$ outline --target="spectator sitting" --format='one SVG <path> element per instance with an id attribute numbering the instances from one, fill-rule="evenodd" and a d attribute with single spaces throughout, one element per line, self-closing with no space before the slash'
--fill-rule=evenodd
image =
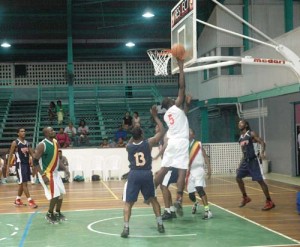
<path id="1" fill-rule="evenodd" d="M 49 119 L 51 126 L 53 123 L 54 118 L 55 120 L 56 114 L 56 106 L 54 102 L 55 101 L 51 101 L 49 105 L 48 112 Z"/>
<path id="2" fill-rule="evenodd" d="M 86 124 L 84 120 L 81 120 L 79 124 L 78 131 L 77 129 L 79 137 L 78 144 L 80 145 L 84 144 L 88 144 L 89 140 L 88 139 L 89 132 L 89 128 Z"/>
<path id="3" fill-rule="evenodd" d="M 60 149 L 61 148 L 65 148 L 69 147 L 70 143 L 70 141 L 69 137 L 67 133 L 64 133 L 64 129 L 62 128 L 61 127 L 58 134 L 57 132 L 56 138 Z"/>
<path id="4" fill-rule="evenodd" d="M 123 119 L 123 127 L 126 131 L 131 129 L 132 127 L 132 117 L 131 117 L 129 112 L 127 112 L 126 111 L 125 116 Z"/>
<path id="5" fill-rule="evenodd" d="M 127 132 L 123 129 L 122 125 L 120 125 L 118 130 L 115 134 L 115 142 L 117 143 L 120 137 L 124 140 L 126 140 L 127 136 Z"/>
<path id="6" fill-rule="evenodd" d="M 104 138 L 102 143 L 100 144 L 100 148 L 110 148 L 110 146 L 108 142 L 108 139 L 106 138 Z"/>
<path id="7" fill-rule="evenodd" d="M 63 108 L 61 100 L 58 100 L 57 102 L 56 109 L 56 113 L 57 117 L 58 125 L 63 124 L 64 116 L 64 108 Z"/>
<path id="8" fill-rule="evenodd" d="M 140 127 L 140 118 L 138 112 L 134 112 L 133 119 L 133 127 Z"/>
<path id="9" fill-rule="evenodd" d="M 76 145 L 77 143 L 77 139 L 76 135 L 77 131 L 76 133 L 76 128 L 74 127 L 72 122 L 69 122 L 68 126 L 64 129 L 64 133 L 65 133 L 69 136 L 70 142 L 70 146 L 72 145 Z"/>
<path id="10" fill-rule="evenodd" d="M 121 136 L 118 140 L 118 141 L 115 147 L 126 147 L 126 143 L 124 141 L 122 137 Z"/>

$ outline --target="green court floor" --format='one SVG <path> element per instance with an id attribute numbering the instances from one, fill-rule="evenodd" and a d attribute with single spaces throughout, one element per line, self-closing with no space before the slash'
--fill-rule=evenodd
<path id="1" fill-rule="evenodd" d="M 82 247 L 105 246 L 152 246 L 166 246 L 179 247 L 205 246 L 209 247 L 220 246 L 224 247 L 245 246 L 291 246 L 300 244 L 298 242 L 264 228 L 219 208 L 215 206 L 210 206 L 215 217 L 206 221 L 202 220 L 202 207 L 196 215 L 190 214 L 190 207 L 183 208 L 185 213 L 183 217 L 175 219 L 165 222 L 166 233 L 162 234 L 158 233 L 156 229 L 156 222 L 151 208 L 134 208 L 130 224 L 130 236 L 127 240 L 120 237 L 123 225 L 122 209 L 108 210 L 97 210 L 64 212 L 69 220 L 57 225 L 51 225 L 46 222 L 44 218 L 44 213 L 36 212 L 32 214 L 0 214 L 0 246 L 10 247 L 25 246 L 31 247 L 36 246 L 47 246 L 56 247 L 67 246 Z"/>

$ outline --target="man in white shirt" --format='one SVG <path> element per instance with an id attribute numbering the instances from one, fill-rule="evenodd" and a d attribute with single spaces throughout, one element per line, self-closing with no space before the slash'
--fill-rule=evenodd
<path id="1" fill-rule="evenodd" d="M 168 139 L 168 144 L 163 156 L 162 165 L 161 169 L 157 173 L 155 177 L 155 186 L 162 184 L 164 177 L 171 167 L 178 169 L 177 192 L 177 198 L 174 204 L 175 207 L 179 216 L 183 216 L 182 206 L 182 202 L 183 192 L 185 184 L 185 177 L 188 166 L 189 160 L 189 127 L 188 120 L 184 111 L 182 108 L 185 98 L 185 81 L 183 69 L 184 64 L 184 60 L 177 59 L 179 70 L 179 85 L 178 96 L 175 101 L 169 98 L 165 98 L 162 102 L 162 108 L 165 108 L 167 110 L 164 116 L 164 120 L 168 127 L 167 137 Z"/>
<path id="2" fill-rule="evenodd" d="M 73 125 L 73 123 L 71 122 L 69 122 L 68 126 L 64 129 L 64 133 L 67 133 L 71 142 L 71 145 L 70 146 L 75 144 L 76 146 L 77 144 L 77 138 L 76 133 L 77 135 L 76 129 Z"/>

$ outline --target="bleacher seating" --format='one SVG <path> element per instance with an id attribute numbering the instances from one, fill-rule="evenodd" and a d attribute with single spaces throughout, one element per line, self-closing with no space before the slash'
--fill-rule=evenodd
<path id="1" fill-rule="evenodd" d="M 36 121 L 37 109 L 37 101 L 27 101 L 12 101 L 7 115 L 6 120 L 1 138 L 1 148 L 9 148 L 12 141 L 17 138 L 17 129 L 21 127 L 26 129 L 26 138 L 31 144 L 34 138 L 35 132 Z"/>
<path id="2" fill-rule="evenodd" d="M 98 116 L 97 111 L 97 107 L 95 103 L 95 100 L 89 101 L 91 100 L 77 100 L 74 105 L 74 108 L 77 120 L 75 124 L 76 130 L 78 129 L 79 123 L 82 118 L 86 123 L 86 124 L 89 128 L 89 134 L 88 139 L 89 137 L 89 144 L 87 145 L 94 146 L 99 146 L 102 138 L 100 128 Z"/>
<path id="3" fill-rule="evenodd" d="M 132 94 L 126 93 L 127 87 L 109 88 L 102 89 L 94 88 L 86 88 L 74 89 L 74 112 L 75 116 L 74 127 L 78 128 L 79 120 L 84 119 L 90 130 L 89 141 L 89 146 L 98 146 L 104 138 L 113 139 L 119 125 L 121 124 L 126 111 L 129 111 L 132 116 L 134 111 L 138 111 L 141 121 L 141 126 L 143 127 L 146 137 L 153 135 L 154 129 L 154 125 L 151 119 L 149 111 L 152 105 L 156 103 L 156 99 L 157 95 L 153 95 L 151 89 L 132 89 Z M 42 131 L 45 126 L 52 126 L 57 133 L 60 127 L 65 128 L 69 121 L 69 117 L 68 113 L 69 109 L 69 99 L 66 93 L 67 89 L 63 87 L 54 89 L 48 88 L 41 90 L 38 100 L 34 101 L 30 100 L 12 101 L 8 99 L 0 100 L 0 120 L 2 118 L 0 134 L 1 141 L 0 148 L 9 148 L 11 143 L 17 136 L 16 129 L 23 126 L 26 130 L 26 139 L 33 144 L 34 148 L 44 137 Z M 66 110 L 63 125 L 58 125 L 56 119 L 51 123 L 48 116 L 48 108 L 51 101 L 56 102 L 59 98 Z"/>

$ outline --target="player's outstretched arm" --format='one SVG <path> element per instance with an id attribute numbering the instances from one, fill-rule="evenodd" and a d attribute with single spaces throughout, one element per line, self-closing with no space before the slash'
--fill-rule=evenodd
<path id="1" fill-rule="evenodd" d="M 176 100 L 175 99 L 175 103 L 177 107 L 181 107 L 183 105 L 185 98 L 185 78 L 183 68 L 184 64 L 184 60 L 177 59 L 179 70 L 179 85 L 178 96 Z"/>
<path id="2" fill-rule="evenodd" d="M 158 117 L 157 112 L 157 106 L 155 105 L 154 104 L 150 110 L 152 116 L 154 120 L 158 126 L 159 129 L 157 133 L 152 137 L 148 139 L 148 140 L 150 147 L 152 147 L 160 141 L 160 140 L 163 136 L 165 131 L 162 123 Z"/>
<path id="3" fill-rule="evenodd" d="M 190 108 L 190 105 L 192 100 L 192 96 L 189 94 L 187 94 L 185 98 L 184 111 L 186 115 L 187 115 Z"/>
<path id="4" fill-rule="evenodd" d="M 159 158 L 157 157 L 162 157 L 167 146 L 168 142 L 167 133 L 165 133 L 164 136 L 164 140 L 163 145 L 159 152 L 156 156 L 151 159 L 155 160 Z"/>

